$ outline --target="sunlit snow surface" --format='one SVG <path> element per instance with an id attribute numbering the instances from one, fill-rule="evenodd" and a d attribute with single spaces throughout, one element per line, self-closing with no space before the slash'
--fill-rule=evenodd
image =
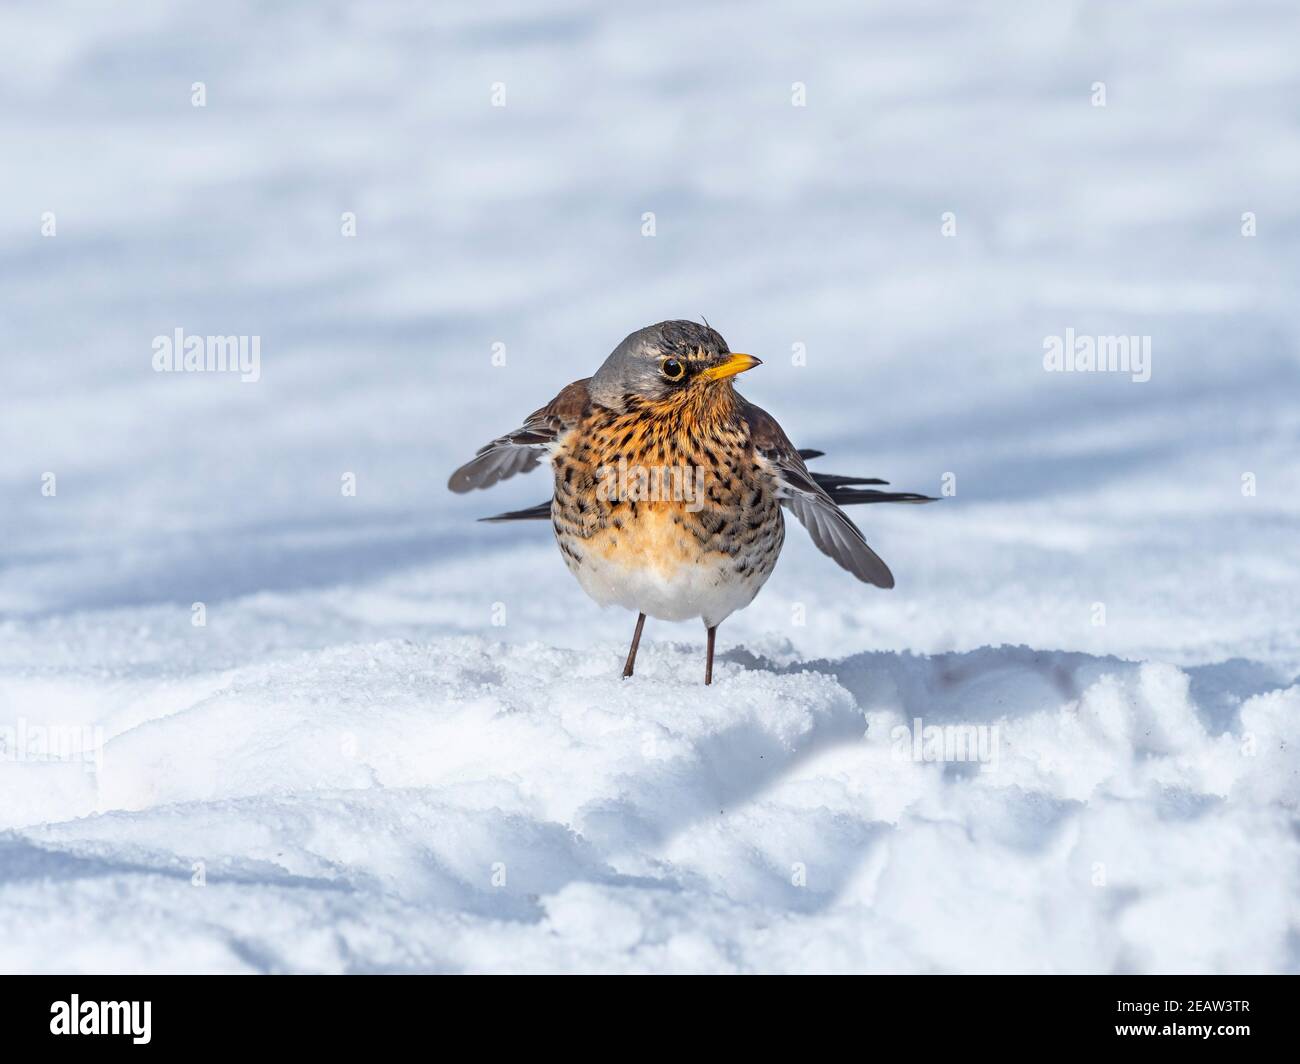
<path id="1" fill-rule="evenodd" d="M 1300 18 L 1290 3 L 720 4 L 31 4 L 0 7 L 0 492 L 0 969 L 22 971 L 1294 971 L 1300 968 L 1300 612 L 1299 66 Z M 742 383 L 828 471 L 886 477 L 902 490 L 957 491 L 939 504 L 854 513 L 899 580 L 889 594 L 852 582 L 791 525 L 779 569 L 754 604 L 721 627 L 716 684 L 703 688 L 703 628 L 649 622 L 635 679 L 617 678 L 634 618 L 586 601 L 542 525 L 484 526 L 473 518 L 545 499 L 543 472 L 470 497 L 446 493 L 450 469 L 600 361 L 627 331 L 662 318 L 702 316 L 765 363 Z M 153 372 L 151 341 L 175 331 L 261 337 L 261 379 Z M 1044 372 L 1045 336 L 1150 335 L 1152 378 Z M 985 764 L 917 759 L 910 734 L 920 726 L 985 729 Z M 102 739 L 100 759 L 40 755 L 40 735 Z"/>

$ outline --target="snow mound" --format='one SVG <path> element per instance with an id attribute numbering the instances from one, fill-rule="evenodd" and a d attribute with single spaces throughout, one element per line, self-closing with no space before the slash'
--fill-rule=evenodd
<path id="1" fill-rule="evenodd" d="M 0 911 L 14 932 L 0 948 L 0 968 L 15 970 L 404 971 L 413 970 L 696 970 L 1179 971 L 1289 969 L 1288 932 L 1296 925 L 1296 745 L 1300 740 L 1300 688 L 1283 684 L 1258 694 L 1259 674 L 1232 664 L 1194 669 L 1006 647 L 951 655 L 865 654 L 837 661 L 777 667 L 734 649 L 719 664 L 713 688 L 700 683 L 700 647 L 648 643 L 632 680 L 620 679 L 621 646 L 587 652 L 451 637 L 335 647 L 177 682 L 138 683 L 120 703 L 64 687 L 67 706 L 101 698 L 103 746 L 97 759 L 5 761 L 0 769 Z"/>

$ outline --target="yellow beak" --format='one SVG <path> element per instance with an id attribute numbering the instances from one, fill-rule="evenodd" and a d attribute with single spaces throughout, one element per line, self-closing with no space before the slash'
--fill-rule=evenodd
<path id="1" fill-rule="evenodd" d="M 701 376 L 709 380 L 718 380 L 730 377 L 753 368 L 762 364 L 760 360 L 752 355 L 739 353 L 731 353 L 725 362 L 703 371 Z"/>

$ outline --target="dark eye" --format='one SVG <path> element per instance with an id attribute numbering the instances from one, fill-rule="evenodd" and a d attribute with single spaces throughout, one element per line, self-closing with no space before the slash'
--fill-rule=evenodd
<path id="1" fill-rule="evenodd" d="M 664 361 L 661 366 L 661 371 L 665 378 L 673 383 L 679 381 L 685 376 L 685 365 L 680 361 L 674 358 L 669 358 Z"/>

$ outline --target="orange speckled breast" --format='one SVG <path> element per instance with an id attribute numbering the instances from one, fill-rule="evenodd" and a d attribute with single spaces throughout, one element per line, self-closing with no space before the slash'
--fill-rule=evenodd
<path id="1" fill-rule="evenodd" d="M 624 606 L 668 621 L 700 616 L 710 626 L 750 602 L 772 571 L 784 537 L 783 521 L 774 486 L 758 464 L 745 427 L 728 409 L 701 411 L 680 403 L 616 412 L 598 407 L 556 446 L 552 456 L 555 485 L 552 518 L 557 540 L 570 569 L 595 601 Z"/>

